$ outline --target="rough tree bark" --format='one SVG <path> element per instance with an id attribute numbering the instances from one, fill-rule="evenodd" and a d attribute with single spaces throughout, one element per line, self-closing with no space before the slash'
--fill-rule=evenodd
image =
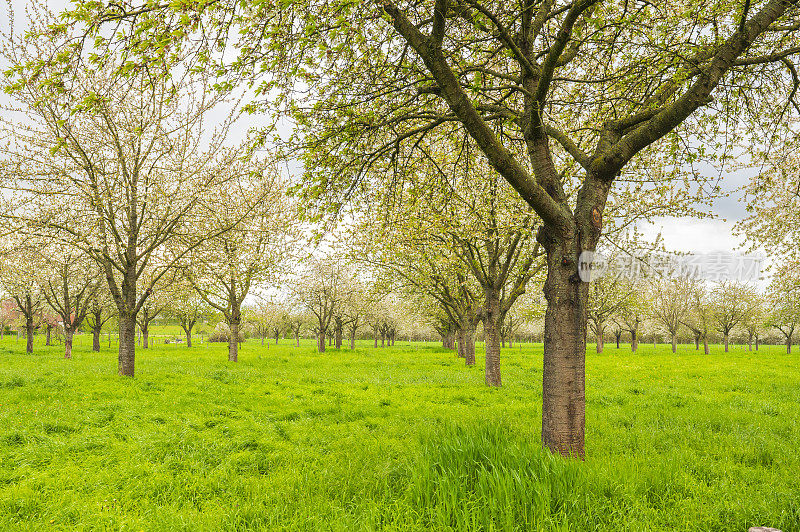
<path id="1" fill-rule="evenodd" d="M 93 342 L 92 349 L 95 353 L 100 351 L 100 344 L 101 326 L 95 325 L 92 328 Z M 97 321 L 94 322 L 97 323 Z"/>
<path id="2" fill-rule="evenodd" d="M 457 334 L 458 340 L 458 356 L 465 358 L 465 366 L 472 366 L 476 364 L 475 353 L 475 332 L 477 324 L 465 317 L 461 321 Z"/>
<path id="3" fill-rule="evenodd" d="M 33 346 L 34 324 L 33 315 L 29 316 L 26 316 L 26 327 L 25 325 L 26 333 L 26 354 L 33 354 Z"/>
<path id="4" fill-rule="evenodd" d="M 73 340 L 74 332 L 69 326 L 65 330 L 65 359 L 71 359 L 72 357 Z"/>
<path id="5" fill-rule="evenodd" d="M 341 349 L 342 344 L 343 328 L 343 324 L 341 318 L 337 317 L 335 320 L 335 326 L 334 330 L 335 336 L 334 343 L 336 349 Z"/>
<path id="6" fill-rule="evenodd" d="M 487 386 L 498 387 L 502 385 L 500 369 L 500 331 L 504 318 L 498 291 L 492 287 L 485 290 L 485 297 L 486 303 L 484 324 L 485 332 L 485 382 Z M 474 355 L 474 347 L 473 345 L 472 364 L 475 364 Z"/>
<path id="7" fill-rule="evenodd" d="M 548 270 L 543 292 L 547 301 L 544 338 L 542 443 L 552 451 L 565 455 L 576 455 L 583 458 L 585 431 L 585 363 L 588 285 L 575 278 L 575 241 L 568 245 L 551 244 L 546 246 Z"/>
<path id="8" fill-rule="evenodd" d="M 119 321 L 119 338 L 118 361 L 118 373 L 122 376 L 134 377 L 135 359 L 136 331 L 136 320 L 135 315 L 125 312 L 120 312 Z"/>
<path id="9" fill-rule="evenodd" d="M 240 325 L 240 321 L 234 318 L 229 320 L 228 357 L 229 362 L 238 362 L 239 329 Z"/>
<path id="10" fill-rule="evenodd" d="M 604 322 L 599 322 L 595 324 L 597 329 L 596 340 L 596 351 L 599 355 L 603 353 L 604 345 Z"/>

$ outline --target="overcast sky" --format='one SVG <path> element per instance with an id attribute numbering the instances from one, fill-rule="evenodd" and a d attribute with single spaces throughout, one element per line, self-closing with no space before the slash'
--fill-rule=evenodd
<path id="1" fill-rule="evenodd" d="M 742 244 L 741 238 L 734 236 L 732 231 L 734 223 L 744 216 L 744 207 L 737 193 L 731 196 L 717 201 L 712 208 L 715 219 L 664 218 L 657 220 L 654 224 L 641 228 L 645 235 L 651 237 L 661 233 L 668 248 L 676 251 L 691 252 L 732 251 Z M 24 0 L 11 0 L 15 14 L 14 29 L 17 34 L 24 32 L 25 23 Z M 745 176 L 739 175 L 724 175 L 721 184 L 726 190 L 733 191 L 744 184 Z M 9 15 L 8 4 L 0 2 L 0 31 L 7 33 L 9 29 Z M 62 8 L 69 3 L 64 0 L 50 0 L 49 5 L 54 9 Z M 251 125 L 244 121 L 237 130 L 242 133 Z M 5 95 L 0 94 L 0 102 L 7 101 Z"/>

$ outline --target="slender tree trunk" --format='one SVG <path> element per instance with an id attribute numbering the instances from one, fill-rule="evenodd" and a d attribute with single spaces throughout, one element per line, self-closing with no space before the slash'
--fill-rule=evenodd
<path id="1" fill-rule="evenodd" d="M 621 331 L 615 334 L 616 345 L 616 349 L 619 349 L 620 347 L 621 333 Z"/>
<path id="2" fill-rule="evenodd" d="M 353 350 L 355 349 L 355 344 L 356 332 L 355 328 L 351 331 L 350 338 L 350 349 Z"/>
<path id="3" fill-rule="evenodd" d="M 631 332 L 631 350 L 632 352 L 636 352 L 638 348 L 639 339 L 638 336 L 638 331 L 634 330 L 632 331 Z"/>
<path id="4" fill-rule="evenodd" d="M 65 342 L 64 340 L 65 348 L 65 359 L 72 359 L 73 338 L 74 332 L 71 327 L 65 327 Z"/>
<path id="5" fill-rule="evenodd" d="M 576 259 L 568 250 L 568 246 L 552 243 L 547 253 L 547 276 L 544 286 L 544 293 L 547 303 L 545 315 L 543 369 L 542 444 L 553 452 L 568 456 L 584 457 L 585 419 L 585 366 L 588 284 L 575 279 L 575 268 L 570 267 Z"/>
<path id="6" fill-rule="evenodd" d="M 757 352 L 759 349 L 759 338 L 757 334 L 755 337 L 755 351 Z"/>
<path id="7" fill-rule="evenodd" d="M 466 334 L 464 326 L 460 325 L 455 334 L 456 338 L 455 340 L 456 342 L 457 356 L 461 358 L 466 358 L 465 343 L 465 334 Z"/>
<path id="8" fill-rule="evenodd" d="M 26 354 L 33 354 L 33 342 L 34 326 L 33 315 L 26 317 Z"/>
<path id="9" fill-rule="evenodd" d="M 671 333 L 671 345 L 673 354 L 676 353 L 677 349 L 677 336 L 675 333 Z"/>
<path id="10" fill-rule="evenodd" d="M 143 343 L 142 347 L 145 349 L 149 348 L 149 323 L 145 322 L 141 328 Z"/>
<path id="11" fill-rule="evenodd" d="M 490 288 L 485 290 L 486 308 L 486 317 L 484 321 L 485 333 L 485 385 L 493 387 L 500 387 L 502 384 L 501 380 L 500 361 L 500 330 L 503 320 L 501 313 L 499 297 L 496 290 Z M 474 352 L 472 363 L 474 364 Z"/>
<path id="12" fill-rule="evenodd" d="M 47 346 L 51 346 L 51 337 L 52 325 L 48 324 L 46 327 L 46 341 L 45 345 Z"/>
<path id="13" fill-rule="evenodd" d="M 724 350 L 726 353 L 729 352 L 729 335 L 726 331 L 726 333 L 724 333 Z"/>
<path id="14" fill-rule="evenodd" d="M 95 325 L 92 329 L 93 338 L 93 342 L 92 349 L 95 353 L 100 351 L 100 341 L 101 329 L 99 326 Z M 95 323 L 99 323 L 96 320 Z"/>
<path id="15" fill-rule="evenodd" d="M 599 354 L 603 353 L 604 345 L 604 326 L 602 322 L 596 324 L 597 329 L 596 340 L 596 352 Z"/>
<path id="16" fill-rule="evenodd" d="M 791 337 L 787 337 L 786 342 L 786 350 L 787 354 L 791 354 L 791 346 L 792 342 L 791 341 Z"/>
<path id="17" fill-rule="evenodd" d="M 229 340 L 228 344 L 229 349 L 228 358 L 229 362 L 238 362 L 239 333 L 239 328 L 240 324 L 238 320 L 231 320 L 229 323 Z"/>
<path id="18" fill-rule="evenodd" d="M 297 333 L 295 334 L 296 346 L 299 347 L 300 347 L 299 333 Z"/>
<path id="19" fill-rule="evenodd" d="M 700 340 L 699 335 L 694 335 L 694 341 L 696 348 L 696 350 L 699 350 L 699 346 Z"/>
<path id="20" fill-rule="evenodd" d="M 186 335 L 187 345 L 188 349 L 192 347 L 192 330 L 193 326 L 190 324 L 185 331 Z"/>
<path id="21" fill-rule="evenodd" d="M 513 333 L 510 333 L 508 336 L 508 344 L 509 348 L 513 348 Z"/>
<path id="22" fill-rule="evenodd" d="M 135 316 L 120 312 L 119 321 L 119 339 L 118 362 L 118 373 L 122 376 L 134 377 L 135 369 L 136 326 L 136 320 Z"/>

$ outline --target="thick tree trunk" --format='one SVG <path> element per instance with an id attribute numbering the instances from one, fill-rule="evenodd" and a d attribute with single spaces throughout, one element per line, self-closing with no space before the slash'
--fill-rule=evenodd
<path id="1" fill-rule="evenodd" d="M 703 338 L 704 351 L 705 355 L 709 355 L 710 351 L 709 348 L 708 339 L 706 335 L 704 335 Z"/>
<path id="2" fill-rule="evenodd" d="M 456 344 L 457 356 L 461 358 L 465 358 L 465 337 L 464 339 L 465 332 L 464 328 L 460 325 L 455 334 L 456 338 Z"/>
<path id="3" fill-rule="evenodd" d="M 465 366 L 472 366 L 476 364 L 475 351 L 475 334 L 476 324 L 471 323 L 470 319 L 464 318 L 462 320 L 458 330 L 458 352 L 459 356 L 465 358 Z"/>
<path id="4" fill-rule="evenodd" d="M 317 342 L 318 352 L 320 353 L 324 353 L 326 348 L 326 336 L 325 331 L 320 331 L 318 334 Z"/>
<path id="5" fill-rule="evenodd" d="M 188 349 L 192 347 L 192 328 L 190 325 L 185 331 L 186 335 L 187 345 Z"/>
<path id="6" fill-rule="evenodd" d="M 119 322 L 119 339 L 118 362 L 118 373 L 122 376 L 134 377 L 135 367 L 136 329 L 136 321 L 135 316 L 120 313 Z"/>
<path id="7" fill-rule="evenodd" d="M 509 334 L 508 337 L 508 344 L 509 348 L 513 348 L 513 334 Z"/>
<path id="8" fill-rule="evenodd" d="M 295 335 L 296 345 L 298 347 L 300 347 L 300 344 L 299 333 Z"/>
<path id="9" fill-rule="evenodd" d="M 695 335 L 694 337 L 694 341 L 696 348 L 696 350 L 699 350 L 700 339 L 698 335 Z"/>
<path id="10" fill-rule="evenodd" d="M 585 417 L 585 363 L 588 285 L 576 278 L 575 257 L 561 245 L 553 243 L 547 253 L 547 278 L 544 285 L 544 294 L 547 301 L 545 316 L 543 370 L 542 443 L 553 452 L 568 456 L 584 457 Z"/>
<path id="11" fill-rule="evenodd" d="M 356 332 L 354 328 L 351 332 L 350 337 L 350 349 L 353 350 L 355 349 L 355 346 Z"/>
<path id="12" fill-rule="evenodd" d="M 95 353 L 100 351 L 100 342 L 101 328 L 95 325 L 92 329 L 93 338 L 93 342 L 92 349 Z"/>
<path id="13" fill-rule="evenodd" d="M 72 357 L 73 339 L 74 331 L 70 328 L 65 328 L 65 359 L 71 359 Z"/>
<path id="14" fill-rule="evenodd" d="M 729 337 L 728 333 L 724 333 L 724 350 L 726 353 L 729 352 Z"/>
<path id="15" fill-rule="evenodd" d="M 759 348 L 759 339 L 758 335 L 756 335 L 755 340 L 755 351 L 757 352 Z"/>
<path id="16" fill-rule="evenodd" d="M 33 345 L 34 323 L 33 318 L 33 316 L 26 317 L 26 354 L 33 354 Z"/>
<path id="17" fill-rule="evenodd" d="M 141 346 L 145 349 L 149 348 L 149 323 L 145 323 L 143 327 L 141 329 L 143 342 L 143 346 Z"/>
<path id="18" fill-rule="evenodd" d="M 637 331 L 633 330 L 635 331 L 631 331 L 631 350 L 632 352 L 636 352 L 638 348 L 639 338 L 638 340 L 638 335 Z"/>
<path id="19" fill-rule="evenodd" d="M 676 353 L 677 349 L 677 336 L 676 334 L 672 334 L 671 337 L 671 341 L 672 353 Z"/>
<path id="20" fill-rule="evenodd" d="M 343 329 L 342 325 L 337 319 L 337 323 L 335 329 L 335 345 L 336 349 L 341 349 L 342 345 Z"/>
<path id="21" fill-rule="evenodd" d="M 476 362 L 475 351 L 475 328 L 474 326 L 464 331 L 463 336 L 463 358 L 464 356 L 466 366 L 474 366 Z"/>
<path id="22" fill-rule="evenodd" d="M 496 290 L 492 289 L 485 289 L 486 307 L 486 317 L 484 321 L 485 333 L 485 385 L 493 387 L 499 387 L 502 385 L 500 367 L 500 328 L 503 322 L 503 317 L 501 311 L 499 297 Z M 472 364 L 474 364 L 474 346 L 473 348 Z"/>
<path id="23" fill-rule="evenodd" d="M 236 320 L 232 320 L 229 324 L 229 349 L 228 358 L 229 362 L 238 362 L 239 331 L 239 322 Z"/>
<path id="24" fill-rule="evenodd" d="M 786 344 L 786 350 L 787 354 L 791 354 L 791 346 L 792 342 L 791 341 L 791 337 L 787 337 Z"/>
<path id="25" fill-rule="evenodd" d="M 616 345 L 616 349 L 620 349 L 621 332 L 617 332 L 615 335 Z"/>

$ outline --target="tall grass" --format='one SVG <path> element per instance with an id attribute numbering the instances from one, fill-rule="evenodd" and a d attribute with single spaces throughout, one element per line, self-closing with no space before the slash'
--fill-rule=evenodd
<path id="1" fill-rule="evenodd" d="M 541 401 L 541 345 L 503 350 L 504 388 L 485 388 L 481 368 L 467 368 L 453 354 L 430 345 L 400 345 L 380 350 L 363 343 L 355 352 L 331 350 L 319 356 L 309 340 L 298 349 L 289 342 L 262 348 L 256 341 L 244 344 L 238 365 L 228 363 L 223 345 L 163 345 L 137 352 L 137 379 L 118 378 L 114 351 L 89 352 L 90 341 L 78 345 L 73 360 L 63 360 L 60 347 L 37 347 L 34 355 L 24 355 L 24 345 L 8 339 L 0 347 L 0 530 L 455 530 L 676 530 L 741 531 L 755 525 L 770 525 L 788 532 L 800 532 L 800 418 L 799 355 L 785 355 L 779 346 L 753 354 L 738 348 L 727 354 L 715 347 L 707 357 L 684 345 L 675 356 L 665 347 L 642 346 L 639 354 L 607 347 L 605 354 L 587 356 L 587 460 L 581 464 L 542 451 L 539 438 Z"/>

